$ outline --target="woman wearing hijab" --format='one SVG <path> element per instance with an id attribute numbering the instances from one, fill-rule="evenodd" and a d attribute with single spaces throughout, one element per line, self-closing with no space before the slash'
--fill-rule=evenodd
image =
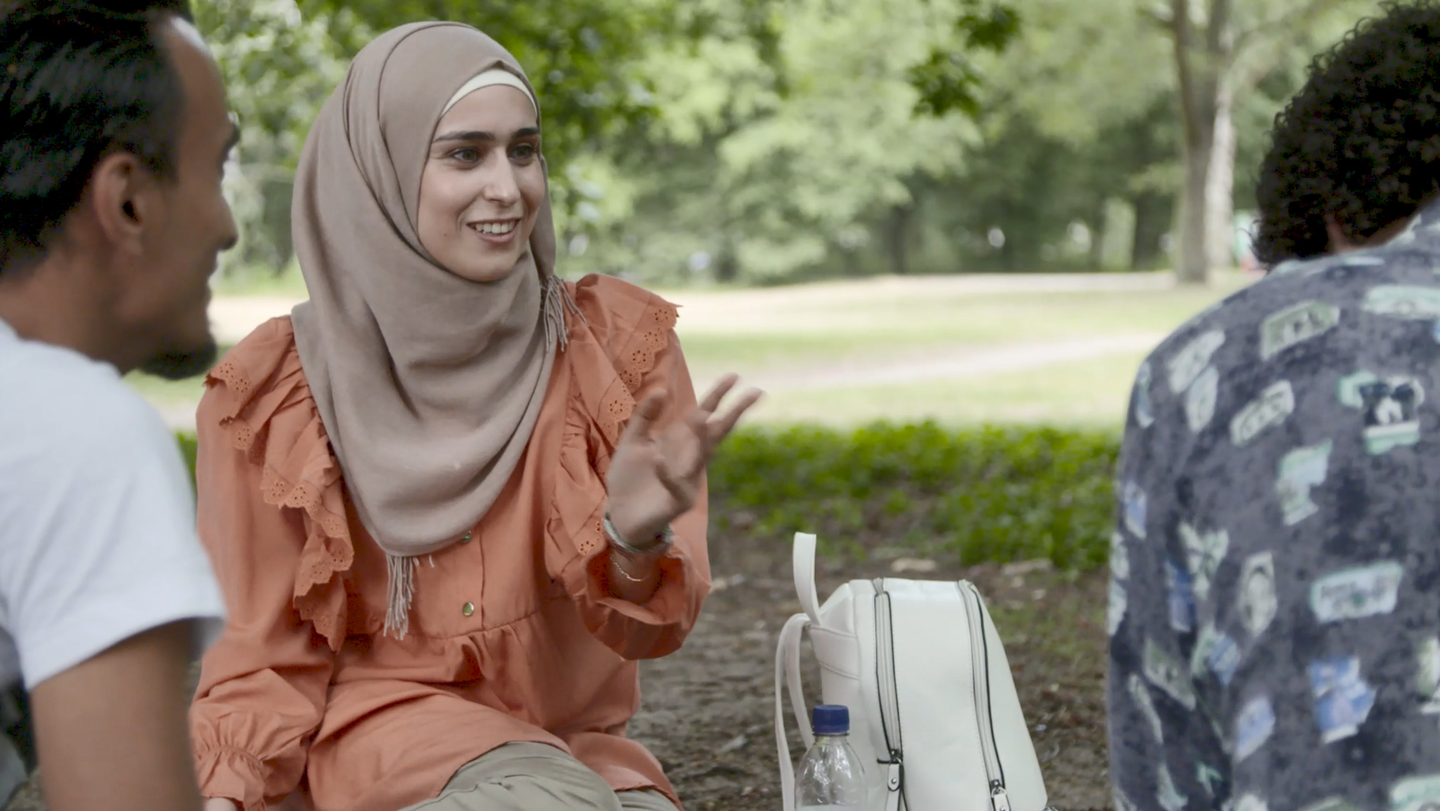
<path id="1" fill-rule="evenodd" d="M 311 299 L 248 336 L 212 372 L 197 416 L 199 529 L 218 570 L 230 613 L 228 629 L 206 656 L 191 719 L 197 766 L 208 808 L 256 810 L 305 795 L 318 811 L 623 809 L 673 811 L 678 801 L 657 760 L 624 732 L 639 701 L 637 659 L 664 656 L 681 646 L 709 589 L 704 468 L 713 449 L 759 395 L 750 391 L 724 412 L 718 408 L 735 380 L 725 379 L 697 404 L 674 330 L 676 308 L 652 294 L 606 276 L 559 282 L 535 94 L 512 56 L 475 28 L 427 22 L 392 30 L 364 48 L 319 116 L 301 157 L 294 206 L 295 245 Z"/>

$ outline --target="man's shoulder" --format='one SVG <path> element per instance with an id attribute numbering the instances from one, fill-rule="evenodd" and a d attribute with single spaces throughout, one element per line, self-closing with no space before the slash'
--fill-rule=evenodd
<path id="1" fill-rule="evenodd" d="M 68 457 L 67 449 L 90 454 L 110 451 L 122 454 L 153 446 L 168 434 L 157 412 L 107 364 L 92 360 L 71 350 L 23 340 L 0 347 L 0 377 L 7 381 L 0 389 L 0 434 L 8 438 L 1 444 L 15 451 L 44 451 L 44 458 Z M 10 456 L 0 449 L 0 459 Z"/>
<path id="2" fill-rule="evenodd" d="M 1398 316 L 1403 320 L 1426 319 L 1440 322 L 1440 250 L 1388 246 L 1384 248 L 1282 263 L 1263 278 L 1227 296 L 1186 321 L 1159 344 L 1147 360 L 1152 363 L 1172 357 L 1198 341 L 1205 344 L 1240 338 L 1255 342 L 1255 357 L 1262 361 L 1318 333 L 1355 328 L 1355 321 L 1341 317 L 1348 312 Z"/>

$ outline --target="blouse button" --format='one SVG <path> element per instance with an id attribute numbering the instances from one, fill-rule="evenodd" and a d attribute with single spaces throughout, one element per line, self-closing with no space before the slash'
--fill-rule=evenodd
<path id="1" fill-rule="evenodd" d="M 460 539 L 460 543 L 468 543 L 472 538 L 472 532 L 467 530 Z"/>
<path id="2" fill-rule="evenodd" d="M 473 615 L 475 608 L 472 602 L 466 602 L 462 607 L 461 611 L 465 617 L 469 617 Z"/>

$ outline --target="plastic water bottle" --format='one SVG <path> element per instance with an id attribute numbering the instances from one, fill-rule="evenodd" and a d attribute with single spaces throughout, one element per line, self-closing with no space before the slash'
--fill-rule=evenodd
<path id="1" fill-rule="evenodd" d="M 812 719 L 815 741 L 802 758 L 797 772 L 795 804 L 799 811 L 859 811 L 864 804 L 866 791 L 863 766 L 857 754 L 848 742 L 849 724 L 848 707 L 841 705 L 820 705 L 813 708 Z"/>

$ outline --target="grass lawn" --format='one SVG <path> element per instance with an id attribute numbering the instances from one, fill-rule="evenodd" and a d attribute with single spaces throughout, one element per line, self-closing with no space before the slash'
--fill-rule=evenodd
<path id="1" fill-rule="evenodd" d="M 719 368 L 728 364 L 751 368 L 817 362 L 853 354 L 881 355 L 898 350 L 951 345 L 988 346 L 1021 341 L 1061 340 L 1072 337 L 1155 332 L 1164 334 L 1239 285 L 1232 283 L 1205 289 L 1033 293 L 938 293 L 919 287 L 909 294 L 877 295 L 867 299 L 807 302 L 802 292 L 763 298 L 752 293 L 738 306 L 726 306 L 728 293 L 675 293 L 672 298 L 682 304 L 680 330 L 690 362 L 698 369 Z"/>
<path id="2" fill-rule="evenodd" d="M 1145 353 L 1120 353 L 1083 361 L 1054 364 L 1023 371 L 956 379 L 883 385 L 771 391 L 757 411 L 757 419 L 778 422 L 812 422 L 840 426 L 881 418 L 904 422 L 932 419 L 943 424 L 1039 422 L 1090 427 L 1107 427 L 1118 423 L 1124 416 L 1134 375 Z"/>
<path id="3" fill-rule="evenodd" d="M 198 402 L 202 389 L 201 377 L 178 381 L 172 381 L 136 372 L 126 376 L 126 381 L 150 401 L 157 404 L 176 404 L 188 402 Z"/>
<path id="4" fill-rule="evenodd" d="M 770 395 L 753 417 L 758 421 L 816 421 L 837 425 L 930 418 L 949 423 L 1036 421 L 1105 425 L 1122 417 L 1129 385 L 1146 345 L 1245 282 L 1231 274 L 1206 289 L 1175 288 L 1152 274 L 1107 274 L 1095 276 L 1039 277 L 935 277 L 838 282 L 764 289 L 667 291 L 662 294 L 681 305 L 680 333 L 698 388 L 730 370 L 763 385 Z M 1040 354 L 1081 340 L 1121 338 L 1125 345 L 1008 370 L 1001 364 L 962 373 L 867 380 L 877 372 L 894 371 L 921 357 L 971 356 L 1027 344 Z M 304 296 L 297 272 L 276 278 L 251 276 L 247 281 L 218 281 L 217 295 L 267 296 L 279 301 Z M 174 383 L 132 374 L 128 380 L 156 404 L 176 408 L 199 400 L 199 379 Z M 841 366 L 848 369 L 841 380 L 798 382 L 816 375 L 833 377 Z"/>
<path id="5" fill-rule="evenodd" d="M 1112 425 L 1122 419 L 1134 373 L 1149 348 L 1143 336 L 1159 338 L 1217 300 L 1244 285 L 1238 277 L 1228 277 L 1207 289 L 972 292 L 917 280 L 910 284 L 816 286 L 783 290 L 675 293 L 671 297 L 682 305 L 679 330 L 698 388 L 728 370 L 762 381 L 769 395 L 753 419 L 780 422 L 813 421 L 836 425 L 857 424 L 881 418 L 901 421 L 930 418 L 946 423 L 1029 422 Z M 1020 344 L 1059 347 L 1086 339 L 1136 337 L 1116 351 L 1009 371 L 895 382 L 866 383 L 866 370 L 885 374 L 918 358 L 982 353 Z M 858 369 L 854 376 L 824 385 L 794 385 L 794 380 L 841 366 Z"/>
<path id="6" fill-rule="evenodd" d="M 212 289 L 217 296 L 283 296 L 297 298 L 305 298 L 308 293 L 297 262 L 293 261 L 279 275 L 265 268 L 250 268 L 235 273 L 218 275 L 212 278 Z"/>

